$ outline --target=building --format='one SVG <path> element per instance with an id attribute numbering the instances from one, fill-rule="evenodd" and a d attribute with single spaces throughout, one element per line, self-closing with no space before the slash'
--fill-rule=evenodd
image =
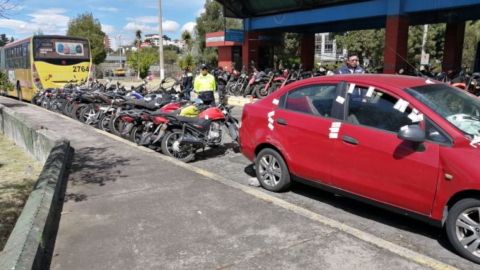
<path id="1" fill-rule="evenodd" d="M 144 40 L 149 40 L 152 45 L 158 47 L 160 43 L 159 43 L 160 41 L 159 34 L 146 34 Z M 184 46 L 184 42 L 178 39 L 173 40 L 173 41 L 169 39 L 163 39 L 163 44 L 164 46 L 169 45 L 173 45 L 183 49 Z"/>
<path id="2" fill-rule="evenodd" d="M 333 62 L 337 61 L 341 55 L 341 51 L 339 55 L 337 52 L 337 48 L 335 39 L 330 39 L 330 37 L 329 33 L 319 33 L 315 35 L 315 58 L 317 59 L 318 63 Z"/>
<path id="3" fill-rule="evenodd" d="M 105 48 L 111 48 L 110 45 L 110 39 L 108 35 L 105 35 L 104 40 Z"/>

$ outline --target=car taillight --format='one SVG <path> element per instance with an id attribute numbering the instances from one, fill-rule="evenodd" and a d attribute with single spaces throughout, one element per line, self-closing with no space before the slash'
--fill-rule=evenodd
<path id="1" fill-rule="evenodd" d="M 32 75 L 34 83 L 38 90 L 44 89 L 41 82 L 40 77 L 36 68 L 35 64 L 32 64 Z"/>

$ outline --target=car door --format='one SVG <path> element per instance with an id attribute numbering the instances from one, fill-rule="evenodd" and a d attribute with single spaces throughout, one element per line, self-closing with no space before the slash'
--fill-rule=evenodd
<path id="1" fill-rule="evenodd" d="M 391 91 L 364 86 L 364 91 L 357 91 L 364 94 L 361 98 L 350 93 L 346 99 L 346 121 L 342 124 L 338 139 L 335 143 L 335 165 L 333 174 L 334 180 L 340 189 L 377 201 L 426 215 L 430 214 L 436 190 L 439 172 L 439 145 L 430 141 L 423 143 L 423 147 L 416 149 L 414 143 L 397 138 L 398 131 L 408 125 L 419 125 L 424 126 L 423 114 L 414 108 L 405 100 L 401 99 Z M 363 88 L 357 84 L 357 88 Z M 365 90 L 370 88 L 372 92 Z"/>
<path id="2" fill-rule="evenodd" d="M 338 88 L 336 83 L 325 83 L 323 84 L 316 84 L 304 85 L 290 91 L 281 96 L 279 106 L 276 107 L 274 116 L 275 122 L 275 129 L 272 133 L 273 140 L 277 141 L 283 148 L 283 152 L 286 157 L 290 172 L 298 177 L 319 182 L 326 184 L 331 184 L 331 174 L 333 170 L 333 155 L 334 141 L 329 138 L 330 130 L 332 123 L 336 121 L 332 116 L 333 109 L 336 105 L 335 99 Z"/>

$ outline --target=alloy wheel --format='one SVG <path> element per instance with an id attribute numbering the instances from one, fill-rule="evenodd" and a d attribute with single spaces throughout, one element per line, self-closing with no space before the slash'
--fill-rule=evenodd
<path id="1" fill-rule="evenodd" d="M 282 170 L 279 161 L 272 155 L 268 154 L 268 155 L 263 156 L 260 161 L 259 172 L 261 180 L 266 184 L 273 187 L 276 186 L 280 182 L 282 174 Z"/>
<path id="2" fill-rule="evenodd" d="M 456 221 L 456 235 L 458 240 L 464 248 L 475 256 L 480 257 L 480 207 L 476 207 L 467 209 L 461 213 L 458 217 Z"/>

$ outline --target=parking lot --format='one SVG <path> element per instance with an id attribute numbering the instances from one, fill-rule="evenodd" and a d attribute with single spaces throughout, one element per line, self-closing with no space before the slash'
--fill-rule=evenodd
<path id="1" fill-rule="evenodd" d="M 442 229 L 435 227 L 408 217 L 397 214 L 344 197 L 307 186 L 296 182 L 291 190 L 283 193 L 276 193 L 270 192 L 260 187 L 255 188 L 271 195 L 347 225 L 391 242 L 461 269 L 478 269 L 478 265 L 464 259 L 456 254 L 449 242 L 446 235 Z M 206 149 L 205 154 L 198 152 L 197 159 L 190 164 L 214 173 L 241 184 L 248 185 L 249 179 L 256 176 L 253 164 L 240 153 L 237 145 L 233 143 L 229 143 L 216 149 Z M 233 114 L 240 120 L 242 108 L 236 107 Z"/>

